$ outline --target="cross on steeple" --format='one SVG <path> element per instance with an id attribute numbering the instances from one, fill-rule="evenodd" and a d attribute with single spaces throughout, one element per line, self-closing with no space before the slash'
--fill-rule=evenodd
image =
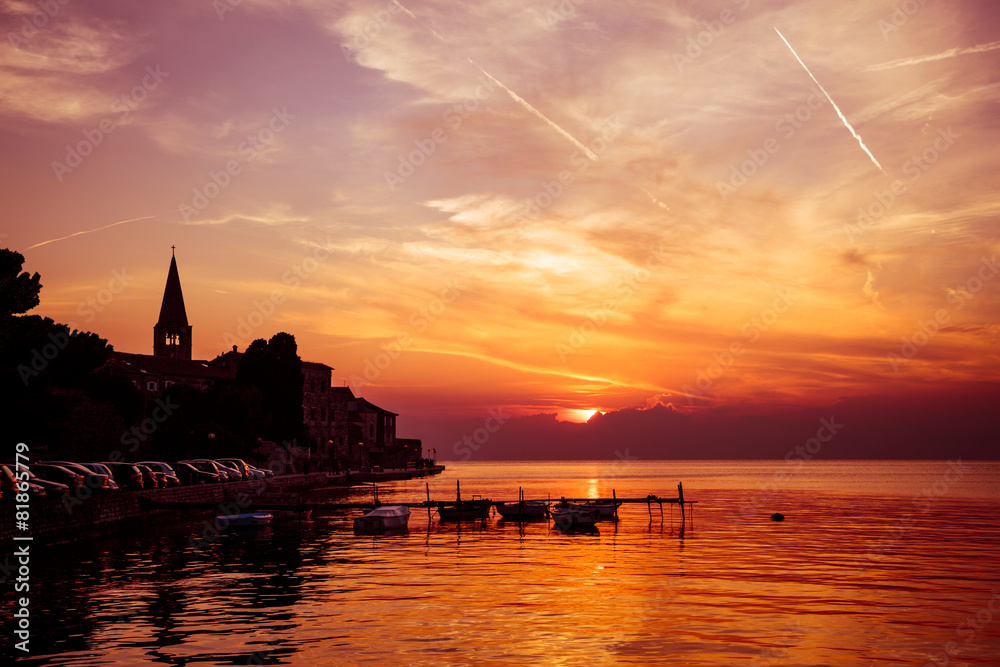
<path id="1" fill-rule="evenodd" d="M 172 257 L 175 256 L 175 246 L 173 245 L 171 246 L 172 252 Z"/>

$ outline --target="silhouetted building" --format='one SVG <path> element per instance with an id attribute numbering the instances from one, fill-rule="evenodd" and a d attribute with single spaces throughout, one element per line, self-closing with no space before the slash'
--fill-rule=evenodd
<path id="1" fill-rule="evenodd" d="M 332 367 L 322 363 L 303 361 L 303 418 L 309 441 L 298 446 L 310 449 L 310 458 L 331 467 L 357 467 L 368 464 L 404 467 L 407 460 L 416 460 L 419 455 L 407 454 L 410 447 L 397 445 L 395 414 L 353 395 L 349 387 L 332 387 Z M 192 359 L 192 327 L 188 323 L 176 260 L 172 255 L 158 321 L 154 327 L 153 355 L 112 352 L 107 363 L 123 373 L 149 400 L 173 384 L 182 384 L 205 391 L 217 383 L 234 381 L 243 357 L 237 346 L 209 361 Z"/>
<path id="2" fill-rule="evenodd" d="M 153 356 L 188 360 L 192 359 L 192 327 L 188 323 L 175 256 L 173 251 L 158 320 L 154 328 Z"/>
<path id="3" fill-rule="evenodd" d="M 208 389 L 218 382 L 230 381 L 235 378 L 235 369 L 220 367 L 205 360 L 192 360 L 192 327 L 188 323 L 176 260 L 173 251 L 158 319 L 154 327 L 153 355 L 112 352 L 107 363 L 127 376 L 147 399 L 161 392 L 173 384 L 182 384 L 202 390 Z"/>

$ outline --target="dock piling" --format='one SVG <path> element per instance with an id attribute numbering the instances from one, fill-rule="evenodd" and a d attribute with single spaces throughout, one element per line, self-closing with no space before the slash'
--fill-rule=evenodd
<path id="1" fill-rule="evenodd" d="M 680 505 L 681 513 L 681 533 L 683 534 L 685 528 L 686 520 L 684 504 L 683 489 L 682 482 L 678 482 L 678 504 Z"/>

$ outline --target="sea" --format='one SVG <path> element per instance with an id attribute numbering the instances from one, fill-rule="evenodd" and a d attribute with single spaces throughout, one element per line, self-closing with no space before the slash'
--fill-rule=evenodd
<path id="1" fill-rule="evenodd" d="M 677 503 L 624 503 L 617 522 L 600 522 L 594 531 L 564 532 L 548 521 L 517 524 L 492 516 L 485 521 L 445 523 L 425 509 L 413 509 L 407 534 L 356 537 L 351 527 L 360 510 L 317 511 L 310 519 L 276 518 L 266 527 L 228 532 L 201 542 L 209 513 L 32 550 L 29 652 L 16 650 L 13 582 L 2 583 L 4 665 L 558 665 L 585 667 L 623 665 L 1000 665 L 1000 461 L 645 461 L 624 455 L 610 461 L 508 462 L 445 462 L 448 470 L 435 477 L 379 484 L 382 503 L 454 499 L 458 480 L 462 497 L 501 500 L 574 498 L 675 499 L 681 483 L 685 500 L 694 502 L 682 517 Z M 331 501 L 362 502 L 372 498 L 371 484 L 327 493 Z"/>

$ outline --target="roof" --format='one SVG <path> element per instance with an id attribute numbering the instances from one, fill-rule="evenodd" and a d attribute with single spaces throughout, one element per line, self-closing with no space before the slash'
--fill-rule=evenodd
<path id="1" fill-rule="evenodd" d="M 188 326 L 188 322 L 175 257 L 172 256 L 157 325 L 177 325 Z"/>
<path id="2" fill-rule="evenodd" d="M 356 400 L 356 412 L 374 412 L 389 415 L 398 416 L 398 414 L 384 409 L 359 396 Z"/>
<path id="3" fill-rule="evenodd" d="M 162 357 L 150 355 L 118 352 L 111 352 L 108 359 L 108 365 L 129 373 L 143 373 L 153 375 L 171 375 L 176 376 L 209 379 L 232 379 L 235 375 L 230 370 L 213 365 L 207 361 Z"/>
<path id="4" fill-rule="evenodd" d="M 316 362 L 302 361 L 302 366 L 303 370 L 317 371 L 321 371 L 325 372 L 334 370 L 334 368 L 320 362 Z"/>

